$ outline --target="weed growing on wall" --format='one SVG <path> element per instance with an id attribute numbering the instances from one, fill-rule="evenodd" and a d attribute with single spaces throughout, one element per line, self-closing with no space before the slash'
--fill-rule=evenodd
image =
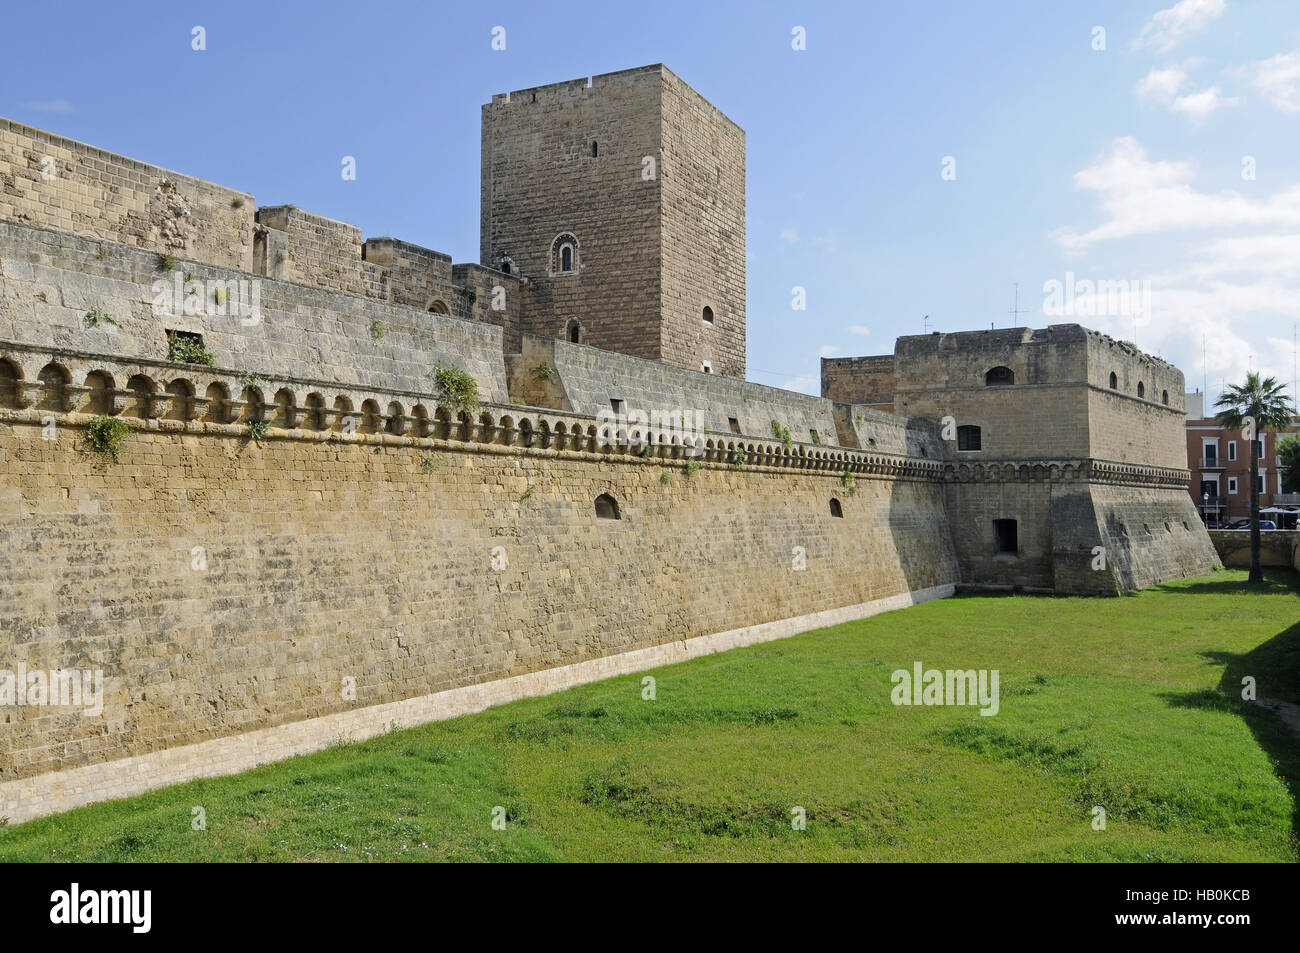
<path id="1" fill-rule="evenodd" d="M 789 429 L 781 425 L 777 420 L 773 419 L 771 422 L 773 436 L 780 440 L 784 447 L 789 448 L 792 444 L 792 438 Z"/>
<path id="2" fill-rule="evenodd" d="M 386 328 L 382 321 L 374 321 L 370 327 L 370 335 L 373 340 L 377 342 L 383 340 L 386 334 Z"/>
<path id="3" fill-rule="evenodd" d="M 256 374 L 249 373 L 244 375 L 241 382 L 243 389 L 258 389 L 263 385 L 264 381 Z"/>
<path id="4" fill-rule="evenodd" d="M 118 322 L 110 315 L 97 307 L 86 314 L 84 318 L 84 323 L 87 328 L 92 328 L 102 323 L 118 326 Z"/>
<path id="5" fill-rule="evenodd" d="M 169 255 L 160 255 L 158 265 L 158 270 L 166 272 L 171 271 L 175 269 L 178 261 L 173 257 Z"/>
<path id="6" fill-rule="evenodd" d="M 430 454 L 426 454 L 421 457 L 420 464 L 422 471 L 427 474 L 432 472 L 436 469 L 437 463 L 436 458 Z"/>
<path id="7" fill-rule="evenodd" d="M 668 487 L 673 481 L 673 476 L 671 472 L 666 471 L 661 474 L 660 479 L 661 484 Z"/>
<path id="8" fill-rule="evenodd" d="M 732 464 L 733 468 L 737 470 L 741 469 L 745 464 L 747 457 L 746 449 L 742 446 L 738 446 L 735 451 Z"/>
<path id="9" fill-rule="evenodd" d="M 169 349 L 168 360 L 173 363 L 192 364 L 210 366 L 215 365 L 215 354 L 199 341 L 187 337 L 171 336 L 169 340 Z"/>
<path id="10" fill-rule="evenodd" d="M 270 427 L 269 422 L 258 420 L 248 420 L 247 426 L 249 437 L 253 440 L 259 440 L 265 437 L 269 433 Z"/>
<path id="11" fill-rule="evenodd" d="M 857 487 L 856 476 L 846 468 L 841 477 L 841 482 L 847 493 L 851 495 L 855 493 Z"/>
<path id="12" fill-rule="evenodd" d="M 87 427 L 87 440 L 93 451 L 115 463 L 119 461 L 124 442 L 132 427 L 125 420 L 107 415 L 98 415 Z"/>
<path id="13" fill-rule="evenodd" d="M 439 401 L 457 412 L 469 414 L 477 410 L 480 405 L 480 396 L 476 380 L 468 373 L 455 366 L 444 366 L 440 362 L 435 366 L 434 377 Z"/>
<path id="14" fill-rule="evenodd" d="M 686 463 L 685 471 L 688 478 L 689 478 L 695 475 L 700 471 L 701 467 L 700 462 L 693 460 L 691 460 Z"/>
<path id="15" fill-rule="evenodd" d="M 539 364 L 533 370 L 534 377 L 539 381 L 546 382 L 554 380 L 556 376 L 556 371 L 554 367 L 548 364 Z"/>

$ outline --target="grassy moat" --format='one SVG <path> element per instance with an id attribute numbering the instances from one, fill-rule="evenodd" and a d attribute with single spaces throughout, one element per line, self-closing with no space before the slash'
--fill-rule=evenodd
<path id="1" fill-rule="evenodd" d="M 1300 576 L 1279 571 L 1252 588 L 1241 571 L 1226 571 L 1113 599 L 966 595 L 588 686 L 305 756 L 232 777 L 199 781 L 0 830 L 1 861 L 660 860 L 866 860 L 1297 861 L 1300 742 L 1274 711 L 1241 701 L 1242 677 L 1254 676 L 1261 697 L 1300 703 Z M 978 707 L 894 706 L 891 673 L 920 662 L 928 669 L 998 669 L 1001 701 L 996 716 L 981 716 Z M 642 700 L 644 675 L 655 678 L 655 699 Z M 196 805 L 206 812 L 206 830 L 191 829 Z M 1096 805 L 1106 810 L 1106 830 L 1093 830 Z M 795 807 L 806 812 L 806 829 L 794 829 Z M 504 830 L 492 826 L 497 807 L 505 808 Z"/>

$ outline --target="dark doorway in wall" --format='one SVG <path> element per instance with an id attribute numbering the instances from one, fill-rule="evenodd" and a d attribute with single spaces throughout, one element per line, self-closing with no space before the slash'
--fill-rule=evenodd
<path id="1" fill-rule="evenodd" d="M 610 494 L 602 494 L 595 499 L 595 513 L 598 518 L 619 520 L 621 517 L 617 501 Z"/>
<path id="2" fill-rule="evenodd" d="M 842 518 L 843 514 L 841 502 L 836 498 L 830 498 L 830 513 L 832 517 L 838 518 Z"/>
<path id="3" fill-rule="evenodd" d="M 1018 525 L 1015 519 L 996 519 L 993 521 L 995 544 L 995 552 L 999 554 L 1009 554 L 1014 555 L 1018 553 Z"/>
<path id="4" fill-rule="evenodd" d="M 982 449 L 981 432 L 980 427 L 972 425 L 965 425 L 957 428 L 957 450 L 962 451 L 978 451 Z"/>

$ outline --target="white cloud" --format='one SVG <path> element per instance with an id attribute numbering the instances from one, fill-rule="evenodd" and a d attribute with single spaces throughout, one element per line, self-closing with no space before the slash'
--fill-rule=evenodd
<path id="1" fill-rule="evenodd" d="M 1300 112 L 1300 51 L 1293 51 L 1249 64 L 1244 69 L 1251 85 L 1267 99 L 1275 108 L 1285 112 Z"/>
<path id="2" fill-rule="evenodd" d="M 1133 48 L 1150 48 L 1161 53 L 1168 52 L 1193 33 L 1198 32 L 1222 15 L 1225 9 L 1225 0 L 1181 0 L 1171 8 L 1160 10 L 1144 26 L 1133 44 Z"/>
<path id="3" fill-rule="evenodd" d="M 1300 186 L 1294 186 L 1260 201 L 1230 190 L 1211 193 L 1197 191 L 1192 184 L 1196 168 L 1187 161 L 1151 160 L 1145 148 L 1131 136 L 1116 139 L 1096 162 L 1074 175 L 1074 187 L 1096 193 L 1107 221 L 1083 232 L 1068 227 L 1056 230 L 1051 237 L 1067 252 L 1080 252 L 1097 242 L 1182 229 L 1204 229 L 1237 226 L 1300 226 Z"/>
<path id="4" fill-rule="evenodd" d="M 1236 105 L 1239 100 L 1235 97 L 1224 97 L 1218 87 L 1209 87 L 1208 89 L 1176 98 L 1170 106 L 1171 110 L 1188 116 L 1195 121 L 1202 121 L 1210 116 L 1215 110 Z"/>
<path id="5" fill-rule="evenodd" d="M 800 238 L 798 231 L 794 229 L 785 229 L 780 232 L 779 236 L 780 240 L 792 243 L 795 243 L 799 242 Z"/>
<path id="6" fill-rule="evenodd" d="M 790 378 L 780 385 L 782 389 L 804 393 L 820 397 L 820 375 L 806 374 Z"/>
<path id="7" fill-rule="evenodd" d="M 1171 111 L 1187 116 L 1195 122 L 1202 122 L 1219 109 L 1237 105 L 1237 97 L 1225 97 L 1216 85 L 1197 92 L 1187 89 L 1189 81 L 1189 70 L 1199 65 L 1200 60 L 1192 59 L 1182 64 L 1158 69 L 1153 67 L 1138 84 L 1137 91 L 1140 98 L 1163 105 Z"/>
<path id="8" fill-rule="evenodd" d="M 829 357 L 836 353 L 839 349 L 837 346 L 832 345 L 825 345 L 819 348 L 819 357 L 824 358 Z"/>
<path id="9" fill-rule="evenodd" d="M 871 329 L 861 325 L 852 325 L 847 329 L 852 333 L 858 335 L 871 335 Z"/>
<path id="10" fill-rule="evenodd" d="M 36 101 L 28 102 L 23 104 L 24 108 L 42 111 L 61 113 L 71 113 L 75 111 L 75 108 L 69 100 L 62 99 L 47 101 Z"/>

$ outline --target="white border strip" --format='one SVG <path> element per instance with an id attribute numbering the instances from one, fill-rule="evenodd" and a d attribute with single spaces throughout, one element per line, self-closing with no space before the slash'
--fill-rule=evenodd
<path id="1" fill-rule="evenodd" d="M 200 778 L 233 774 L 340 743 L 360 741 L 390 731 L 468 714 L 511 701 L 557 692 L 575 686 L 781 638 L 954 595 L 955 585 L 946 584 L 863 603 L 759 624 L 408 699 L 353 710 L 170 749 L 48 773 L 0 784 L 0 815 L 15 824 L 103 800 L 127 797 Z"/>

